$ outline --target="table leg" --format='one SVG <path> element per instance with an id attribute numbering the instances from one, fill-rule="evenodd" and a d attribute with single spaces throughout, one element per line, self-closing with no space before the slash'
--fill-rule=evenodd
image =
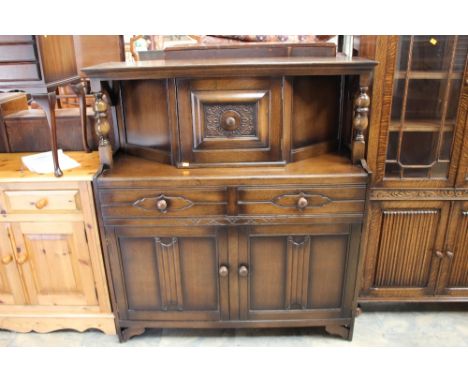
<path id="1" fill-rule="evenodd" d="M 34 95 L 34 98 L 39 105 L 44 111 L 49 125 L 50 137 L 53 161 L 54 165 L 54 173 L 57 178 L 64 175 L 59 166 L 58 158 L 57 145 L 56 119 L 55 112 L 56 101 L 57 101 L 55 90 L 46 94 Z"/>
<path id="2" fill-rule="evenodd" d="M 87 122 L 86 103 L 85 84 L 82 82 L 74 84 L 70 84 L 73 91 L 77 96 L 79 100 L 80 115 L 81 121 L 82 136 L 83 148 L 88 154 L 91 150 L 88 145 L 87 136 Z"/>

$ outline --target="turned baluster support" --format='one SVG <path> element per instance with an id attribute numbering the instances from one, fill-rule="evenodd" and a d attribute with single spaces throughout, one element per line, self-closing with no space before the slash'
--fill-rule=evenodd
<path id="1" fill-rule="evenodd" d="M 355 98 L 354 103 L 353 130 L 354 134 L 351 148 L 352 154 L 352 159 L 353 163 L 358 163 L 365 158 L 365 147 L 366 149 L 365 135 L 364 133 L 368 126 L 368 117 L 369 113 L 370 99 L 367 93 L 367 86 L 360 87 L 360 91 L 359 95 Z"/>
<path id="2" fill-rule="evenodd" d="M 112 148 L 108 135 L 110 131 L 110 125 L 107 114 L 108 105 L 104 98 L 102 91 L 95 94 L 94 112 L 95 114 L 95 131 L 99 139 L 99 144 L 98 148 L 99 152 L 100 162 L 104 167 L 111 168 L 113 163 Z"/>

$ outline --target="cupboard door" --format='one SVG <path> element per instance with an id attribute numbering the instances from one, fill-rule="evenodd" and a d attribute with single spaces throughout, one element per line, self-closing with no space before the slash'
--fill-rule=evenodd
<path id="1" fill-rule="evenodd" d="M 447 237 L 443 260 L 440 272 L 439 287 L 438 293 L 454 296 L 468 297 L 468 201 L 455 202 L 448 228 Z"/>
<path id="2" fill-rule="evenodd" d="M 91 261 L 83 222 L 67 222 L 63 221 L 42 223 L 24 222 L 12 224 L 14 243 L 16 250 L 15 256 L 25 284 L 29 298 L 29 303 L 35 305 L 58 306 L 90 306 L 97 305 L 97 299 Z"/>
<path id="3" fill-rule="evenodd" d="M 366 298 L 397 300 L 433 296 L 435 289 L 440 262 L 443 257 L 443 245 L 450 206 L 450 202 L 434 201 L 413 201 L 409 202 L 375 202 L 371 204 L 368 238 L 369 237 L 361 297 Z"/>
<path id="4" fill-rule="evenodd" d="M 242 228 L 239 237 L 239 266 L 240 320 L 313 319 L 340 317 L 351 314 L 351 303 L 355 285 L 352 277 L 356 276 L 356 267 L 358 256 L 358 245 L 360 233 L 360 225 L 337 224 L 333 226 L 323 225 L 277 226 L 255 226 Z"/>
<path id="5" fill-rule="evenodd" d="M 3 305 L 21 305 L 26 303 L 26 296 L 25 296 L 21 280 L 17 267 L 15 257 L 13 243 L 10 237 L 12 234 L 11 228 L 9 224 L 0 224 L 0 307 Z"/>
<path id="6" fill-rule="evenodd" d="M 387 70 L 393 72 L 393 85 L 391 98 L 383 96 L 380 123 L 382 144 L 379 149 L 379 160 L 376 179 L 385 186 L 392 187 L 410 186 L 445 187 L 454 186 L 466 121 L 466 86 L 464 82 L 466 62 L 468 50 L 468 36 L 426 36 L 400 36 L 396 50 L 392 58 L 396 64 L 392 67 L 389 63 Z M 389 74 L 385 73 L 385 82 Z"/>
<path id="7" fill-rule="evenodd" d="M 224 230 L 211 227 L 192 227 L 124 228 L 120 227 L 107 233 L 111 236 L 110 245 L 110 258 L 111 270 L 117 301 L 120 319 L 141 320 L 219 320 L 228 318 L 228 277 L 226 235 Z"/>

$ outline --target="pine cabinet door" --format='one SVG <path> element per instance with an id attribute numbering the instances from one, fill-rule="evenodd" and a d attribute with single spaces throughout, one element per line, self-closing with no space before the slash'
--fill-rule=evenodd
<path id="1" fill-rule="evenodd" d="M 22 222 L 12 224 L 13 234 L 15 242 L 16 256 L 29 297 L 29 303 L 33 305 L 58 306 L 89 306 L 98 305 L 90 256 L 83 222 L 50 222 L 44 223 Z"/>
<path id="2" fill-rule="evenodd" d="M 253 226 L 240 229 L 239 240 L 239 266 L 240 320 L 313 319 L 336 318 L 351 314 L 351 304 L 355 286 L 354 280 L 358 257 L 358 247 L 360 232 L 360 225 L 336 224 L 336 225 L 266 226 Z"/>
<path id="3" fill-rule="evenodd" d="M 445 235 L 450 207 L 450 202 L 436 201 L 412 201 L 410 202 L 375 202 L 371 204 L 369 227 L 369 238 L 364 273 L 362 297 L 367 298 L 403 300 L 424 297 L 433 297 L 438 279 L 439 266 L 444 256 L 443 252 Z"/>
<path id="4" fill-rule="evenodd" d="M 11 228 L 9 224 L 0 224 L 0 308 L 5 305 L 22 305 L 26 303 L 26 300 L 20 276 L 18 270 L 15 257 L 14 248 L 14 242 L 9 238 L 12 234 Z"/>
<path id="5" fill-rule="evenodd" d="M 438 293 L 445 295 L 457 296 L 464 297 L 468 297 L 468 201 L 455 202 L 453 207 L 448 229 L 444 255 L 439 276 Z"/>
<path id="6" fill-rule="evenodd" d="M 228 277 L 226 232 L 222 229 L 214 227 L 190 227 L 129 228 L 121 227 L 108 230 L 109 244 L 109 259 L 120 319 L 139 320 L 151 320 L 210 321 L 228 318 Z"/>

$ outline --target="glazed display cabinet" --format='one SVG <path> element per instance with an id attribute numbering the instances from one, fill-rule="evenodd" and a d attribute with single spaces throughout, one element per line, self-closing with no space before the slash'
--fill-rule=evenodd
<path id="1" fill-rule="evenodd" d="M 368 163 L 373 173 L 370 195 L 366 255 L 360 300 L 380 302 L 393 301 L 468 301 L 468 215 L 467 204 L 468 196 L 467 177 L 468 135 L 467 122 L 468 88 L 467 64 L 468 36 L 369 36 L 361 39 L 360 55 L 375 58 L 381 63 L 376 71 L 372 89 L 373 112 L 371 116 L 372 129 L 369 133 Z"/>
<path id="2" fill-rule="evenodd" d="M 361 233 L 369 175 L 365 163 L 365 134 L 370 101 L 365 91 L 376 61 L 336 55 L 336 45 L 325 43 L 277 51 L 269 48 L 241 49 L 239 56 L 229 48 L 229 57 L 183 60 L 177 58 L 128 64 L 122 63 L 104 64 L 84 69 L 97 95 L 95 108 L 103 171 L 94 179 L 95 195 L 100 217 L 107 270 L 120 339 L 125 340 L 150 328 L 181 327 L 293 327 L 324 326 L 328 332 L 351 340 L 356 307 L 356 285 L 360 256 Z M 108 111 L 106 100 L 115 108 L 119 130 L 119 144 L 115 156 L 106 137 Z"/>

